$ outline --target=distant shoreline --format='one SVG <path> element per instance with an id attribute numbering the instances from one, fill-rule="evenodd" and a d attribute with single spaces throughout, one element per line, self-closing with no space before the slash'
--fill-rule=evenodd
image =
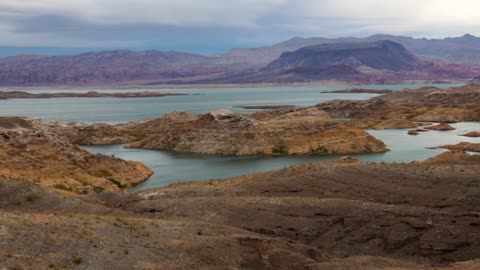
<path id="1" fill-rule="evenodd" d="M 189 89 L 205 89 L 234 88 L 258 88 L 281 87 L 308 87 L 331 86 L 344 86 L 348 87 L 352 86 L 371 85 L 385 86 L 389 85 L 404 84 L 467 84 L 470 80 L 440 80 L 438 81 L 413 80 L 409 81 L 394 81 L 382 84 L 366 84 L 338 81 L 320 81 L 312 82 L 290 83 L 263 83 L 241 84 L 203 84 L 161 85 L 148 85 L 136 84 L 114 85 L 74 85 L 30 86 L 4 86 L 0 87 L 0 91 L 30 91 L 53 90 L 72 90 L 79 89 L 111 90 L 146 89 L 150 90 L 157 89 L 170 89 L 174 90 Z"/>
<path id="2" fill-rule="evenodd" d="M 23 91 L 0 91 L 0 100 L 21 99 L 42 99 L 65 98 L 142 98 L 155 97 L 178 96 L 183 96 L 189 94 L 175 93 L 165 93 L 148 91 L 140 92 L 116 93 L 102 93 L 94 91 L 90 91 L 85 93 L 72 92 L 56 93 L 31 93 Z"/>

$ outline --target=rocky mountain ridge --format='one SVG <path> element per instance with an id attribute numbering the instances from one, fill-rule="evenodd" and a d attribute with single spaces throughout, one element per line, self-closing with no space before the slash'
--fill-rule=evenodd
<path id="1" fill-rule="evenodd" d="M 410 80 L 441 80 L 470 79 L 474 77 L 473 72 L 478 72 L 478 63 L 480 59 L 479 38 L 468 36 L 439 40 L 418 39 L 385 35 L 377 35 L 366 38 L 344 38 L 336 39 L 314 38 L 309 39 L 297 38 L 273 46 L 250 49 L 238 49 L 222 54 L 208 56 L 188 53 L 151 51 L 138 52 L 128 51 L 113 51 L 95 52 L 73 55 L 46 56 L 42 55 L 24 55 L 0 58 L 0 86 L 32 86 L 59 85 L 63 86 L 140 85 L 228 83 L 247 83 L 266 82 L 271 83 L 302 82 L 302 78 L 291 78 L 287 80 L 273 76 L 264 76 L 263 80 L 247 74 L 257 72 L 286 53 L 293 52 L 302 48 L 327 44 L 375 43 L 384 40 L 389 40 L 402 45 L 410 52 L 418 56 L 424 61 L 429 62 L 430 66 L 424 66 L 424 72 L 406 73 L 401 76 L 385 76 L 383 83 Z M 345 76 L 358 83 L 369 83 L 362 77 L 356 78 L 357 72 L 352 69 L 350 65 L 332 65 L 324 70 L 317 67 L 318 75 L 312 79 L 321 80 L 333 78 L 339 81 L 345 81 Z"/>

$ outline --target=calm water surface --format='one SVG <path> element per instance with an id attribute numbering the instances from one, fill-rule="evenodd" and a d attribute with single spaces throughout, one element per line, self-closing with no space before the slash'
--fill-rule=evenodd
<path id="1" fill-rule="evenodd" d="M 377 95 L 373 94 L 328 94 L 323 92 L 349 88 L 344 86 L 325 87 L 273 88 L 210 89 L 158 90 L 162 92 L 173 92 L 197 95 L 154 98 L 120 99 L 110 98 L 81 98 L 0 100 L 0 115 L 29 116 L 49 120 L 65 121 L 117 123 L 156 117 L 162 114 L 178 110 L 200 113 L 225 108 L 238 112 L 248 112 L 233 106 L 250 105 L 290 105 L 307 106 L 334 99 L 348 99 L 363 100 Z M 277 169 L 301 163 L 337 159 L 341 156 L 241 157 L 230 157 L 175 153 L 162 151 L 124 149 L 122 145 L 106 146 L 84 147 L 91 152 L 113 155 L 128 160 L 134 160 L 142 162 L 153 169 L 155 173 L 149 180 L 134 189 L 139 190 L 167 185 L 174 182 L 232 177 L 247 173 Z M 431 131 L 417 136 L 410 136 L 403 130 L 368 131 L 374 136 L 384 141 L 392 151 L 386 153 L 363 155 L 355 156 L 364 161 L 407 162 L 426 159 L 444 151 L 425 148 L 465 141 L 480 143 L 480 138 L 468 138 L 458 136 L 469 131 L 480 130 L 480 123 L 459 123 L 454 125 L 458 130 L 446 132 Z M 357 87 L 375 89 L 388 89 L 397 90 L 407 88 L 418 88 L 425 85 L 397 85 L 381 86 L 367 85 Z M 130 92 L 143 90 L 98 90 L 103 92 L 126 91 Z M 444 84 L 435 86 L 445 88 L 459 85 Z M 41 90 L 41 92 L 62 92 L 66 90 Z M 91 90 L 79 89 L 74 92 L 86 92 Z"/>
<path id="2" fill-rule="evenodd" d="M 142 162 L 154 170 L 155 174 L 146 182 L 138 186 L 133 190 L 141 190 L 154 187 L 164 186 L 172 183 L 193 180 L 202 180 L 231 177 L 249 173 L 283 168 L 292 165 L 309 162 L 334 160 L 342 157 L 333 155 L 317 156 L 294 156 L 272 157 L 229 157 L 174 153 L 170 152 L 134 149 L 124 149 L 122 145 L 104 146 L 85 147 L 88 151 L 112 155 L 128 160 L 134 160 Z M 418 160 L 423 160 L 444 152 L 444 150 L 435 149 L 435 151 L 426 147 L 433 147 L 445 144 L 455 144 L 463 141 L 480 143 L 480 138 L 470 138 L 458 136 L 470 131 L 480 130 L 480 123 L 459 123 L 451 125 L 458 129 L 451 131 L 444 132 L 436 131 L 431 131 L 415 136 L 406 135 L 407 130 L 393 130 L 369 131 L 369 133 L 385 142 L 391 151 L 385 153 L 354 156 L 364 161 L 408 162 Z"/>
<path id="3" fill-rule="evenodd" d="M 341 94 L 319 93 L 329 91 L 350 88 L 352 86 L 322 86 L 320 87 L 298 87 L 244 88 L 232 89 L 228 88 L 216 89 L 176 89 L 172 90 L 164 89 L 158 91 L 163 92 L 193 94 L 188 96 L 174 96 L 151 98 L 122 99 L 116 98 L 71 98 L 49 99 L 26 99 L 0 100 L 0 115 L 7 116 L 29 116 L 48 120 L 73 121 L 89 123 L 100 122 L 113 124 L 123 122 L 157 117 L 162 114 L 178 110 L 187 111 L 197 114 L 219 109 L 229 109 L 239 113 L 248 111 L 234 106 L 253 105 L 290 105 L 307 106 L 334 99 L 368 99 L 376 94 Z M 364 85 L 355 87 L 374 89 L 388 89 L 397 90 L 407 88 L 418 88 L 425 85 Z M 129 90 L 103 90 L 94 91 L 105 92 L 117 92 L 122 91 L 126 92 L 145 91 L 141 89 Z M 38 92 L 64 92 L 68 90 L 38 90 Z M 446 88 L 459 85 L 443 84 L 434 86 Z M 67 91 L 76 92 L 87 92 L 93 90 L 77 89 Z"/>

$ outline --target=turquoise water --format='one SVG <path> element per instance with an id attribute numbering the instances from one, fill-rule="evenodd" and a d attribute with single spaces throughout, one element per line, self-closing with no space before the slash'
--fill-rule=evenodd
<path id="1" fill-rule="evenodd" d="M 307 106 L 334 99 L 367 99 L 377 95 L 373 94 L 340 94 L 320 93 L 323 92 L 351 88 L 347 86 L 322 86 L 320 87 L 294 87 L 248 88 L 194 89 L 171 90 L 165 89 L 157 91 L 165 92 L 195 94 L 188 96 L 173 96 L 153 98 L 122 99 L 114 98 L 71 98 L 49 99 L 26 99 L 0 100 L 0 116 L 29 116 L 48 120 L 73 121 L 89 123 L 100 122 L 111 124 L 130 121 L 157 117 L 162 114 L 177 110 L 188 111 L 197 114 L 219 109 L 229 109 L 239 113 L 248 111 L 234 106 L 253 105 L 290 105 Z M 417 88 L 425 85 L 364 85 L 354 87 L 374 89 L 388 89 L 397 90 L 405 88 Z M 106 92 L 125 91 L 123 92 L 144 91 L 144 89 L 126 90 L 103 90 L 94 91 Z M 82 92 L 93 91 L 92 89 L 71 89 L 72 92 Z M 41 92 L 64 92 L 67 90 L 37 90 Z M 446 88 L 457 85 L 444 84 L 435 86 Z"/>
<path id="2" fill-rule="evenodd" d="M 290 105 L 307 106 L 334 99 L 350 99 L 363 100 L 377 95 L 373 94 L 329 94 L 321 92 L 350 88 L 345 86 L 325 87 L 271 88 L 208 89 L 164 90 L 159 91 L 193 94 L 189 96 L 175 96 L 159 98 L 120 99 L 110 98 L 81 98 L 0 100 L 0 116 L 30 116 L 46 120 L 116 123 L 155 117 L 168 112 L 179 110 L 200 113 L 224 108 L 239 112 L 248 112 L 233 106 L 252 105 Z M 171 183 L 193 180 L 201 180 L 231 177 L 253 172 L 272 170 L 307 162 L 334 160 L 341 156 L 301 156 L 279 157 L 230 157 L 172 153 L 171 152 L 130 149 L 124 149 L 122 145 L 85 147 L 88 151 L 112 155 L 128 160 L 134 160 L 142 162 L 153 169 L 155 174 L 147 181 L 133 190 L 164 186 Z M 446 144 L 457 143 L 463 141 L 480 142 L 480 138 L 468 138 L 457 136 L 469 131 L 480 130 L 480 123 L 459 123 L 454 125 L 458 130 L 447 132 L 432 131 L 416 136 L 410 136 L 403 130 L 368 131 L 374 136 L 384 141 L 392 151 L 379 154 L 359 155 L 355 156 L 364 161 L 407 162 L 426 159 L 442 152 L 444 150 L 431 150 L 425 148 Z M 418 88 L 425 85 L 400 85 L 380 86 L 355 86 L 361 88 L 397 90 L 407 88 Z M 121 91 L 145 91 L 139 88 L 138 90 L 97 90 L 106 92 Z M 41 90 L 41 92 L 62 92 L 66 90 Z M 434 85 L 444 88 L 458 85 Z M 91 90 L 79 89 L 74 92 L 86 92 Z"/>
<path id="3" fill-rule="evenodd" d="M 248 173 L 278 169 L 301 163 L 334 160 L 342 157 L 333 155 L 317 156 L 294 156 L 272 157 L 229 157 L 174 153 L 170 152 L 135 149 L 124 149 L 122 145 L 104 146 L 85 147 L 88 151 L 112 155 L 128 160 L 134 160 L 142 162 L 154 170 L 155 174 L 146 182 L 132 190 L 141 190 L 149 188 L 164 186 L 172 183 L 193 180 L 202 180 L 232 177 Z M 407 135 L 406 130 L 392 130 L 368 131 L 374 136 L 384 141 L 391 151 L 379 154 L 355 155 L 355 157 L 365 162 L 379 162 L 383 161 L 390 162 L 409 162 L 419 160 L 423 160 L 441 153 L 445 150 L 437 149 L 433 150 L 426 148 L 447 144 L 455 144 L 463 141 L 480 143 L 480 138 L 470 138 L 458 136 L 470 131 L 480 130 L 480 123 L 458 123 L 452 125 L 457 129 L 453 131 L 442 132 L 438 131 L 431 131 L 415 136 Z"/>

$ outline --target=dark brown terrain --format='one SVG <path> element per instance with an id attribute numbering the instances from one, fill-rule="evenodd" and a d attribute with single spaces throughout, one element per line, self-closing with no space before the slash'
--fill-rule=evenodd
<path id="1" fill-rule="evenodd" d="M 480 263 L 480 218 L 478 214 L 480 190 L 478 175 L 480 163 L 478 157 L 462 155 L 454 160 L 443 157 L 440 161 L 411 164 L 361 164 L 353 159 L 343 159 L 336 163 L 316 163 L 297 166 L 277 171 L 249 175 L 223 180 L 177 184 L 161 189 L 149 190 L 134 194 L 110 193 L 67 198 L 32 184 L 0 179 L 0 266 L 9 269 L 254 269 L 372 269 L 411 270 L 429 269 L 479 269 Z"/>

